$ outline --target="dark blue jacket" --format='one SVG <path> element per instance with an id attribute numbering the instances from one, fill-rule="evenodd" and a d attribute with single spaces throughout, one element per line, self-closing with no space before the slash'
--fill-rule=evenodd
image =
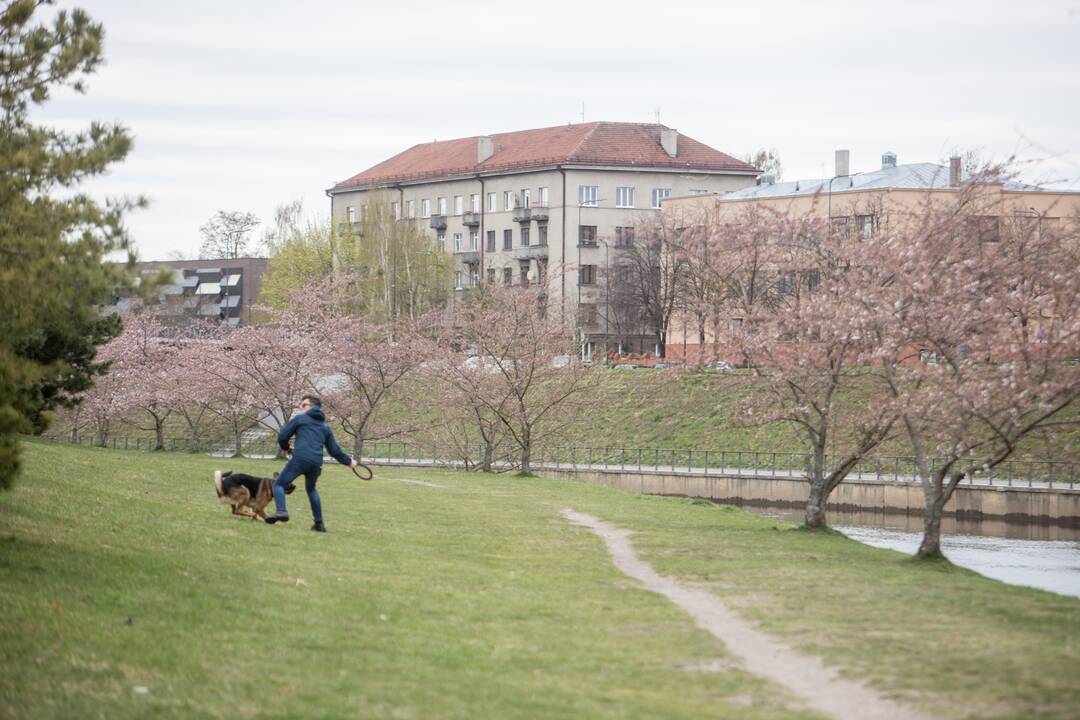
<path id="1" fill-rule="evenodd" d="M 325 421 L 325 416 L 320 407 L 313 407 L 305 413 L 297 413 L 278 434 L 278 443 L 282 449 L 288 451 L 290 439 L 295 435 L 295 442 L 292 452 L 293 459 L 309 464 L 322 465 L 323 459 L 323 446 L 340 463 L 346 465 L 351 464 L 352 458 L 343 452 L 337 443 L 329 426 Z"/>

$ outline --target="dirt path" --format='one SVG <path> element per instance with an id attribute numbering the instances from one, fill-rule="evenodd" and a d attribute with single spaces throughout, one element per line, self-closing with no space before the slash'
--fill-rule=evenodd
<path id="1" fill-rule="evenodd" d="M 687 611 L 701 627 L 723 641 L 733 655 L 739 658 L 749 672 L 766 677 L 784 687 L 814 708 L 840 720 L 928 720 L 926 716 L 881 696 L 863 684 L 839 678 L 816 657 L 802 655 L 762 633 L 728 609 L 718 598 L 706 592 L 685 587 L 670 578 L 661 576 L 648 564 L 638 558 L 629 541 L 630 532 L 594 517 L 568 508 L 562 512 L 568 520 L 591 529 L 604 540 L 617 568 L 626 575 L 639 581 L 648 589 L 664 596 Z"/>
<path id="2" fill-rule="evenodd" d="M 401 478 L 393 478 L 402 483 L 442 489 L 453 489 L 448 486 L 430 482 L 418 480 Z"/>

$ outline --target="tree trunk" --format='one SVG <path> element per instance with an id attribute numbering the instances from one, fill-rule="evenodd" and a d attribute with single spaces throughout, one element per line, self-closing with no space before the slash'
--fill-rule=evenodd
<path id="1" fill-rule="evenodd" d="M 242 454 L 242 436 L 243 432 L 237 425 L 234 429 L 234 457 L 240 457 Z"/>
<path id="2" fill-rule="evenodd" d="M 924 519 L 924 533 L 915 557 L 922 558 L 942 557 L 940 542 L 941 530 L 941 516 L 940 512 L 931 512 L 929 507 L 930 503 L 926 503 L 928 505 Z"/>
<path id="3" fill-rule="evenodd" d="M 353 440 L 353 457 L 359 461 L 362 456 L 364 445 L 364 439 L 362 433 L 357 432 Z"/>
<path id="4" fill-rule="evenodd" d="M 492 472 L 494 448 L 493 444 L 489 441 L 485 441 L 481 466 L 482 471 L 487 472 Z"/>
<path id="5" fill-rule="evenodd" d="M 523 475 L 531 473 L 531 435 L 530 431 L 527 427 L 522 433 L 521 452 L 521 466 L 520 471 Z"/>
<path id="6" fill-rule="evenodd" d="M 809 494 L 805 511 L 804 523 L 806 527 L 814 529 L 826 528 L 826 511 L 827 493 L 825 480 L 822 476 L 811 480 L 809 487 Z"/>
<path id="7" fill-rule="evenodd" d="M 947 498 L 944 491 L 944 473 L 936 473 L 931 480 L 923 483 L 925 499 L 924 524 L 924 533 L 919 547 L 916 554 L 917 558 L 930 558 L 943 557 L 941 550 L 941 522 Z"/>
<path id="8" fill-rule="evenodd" d="M 698 325 L 698 335 L 699 339 L 698 354 L 698 364 L 699 369 L 705 365 L 706 321 L 704 317 L 700 317 Z"/>
<path id="9" fill-rule="evenodd" d="M 162 451 L 165 449 L 164 436 L 164 420 L 155 417 L 155 451 Z"/>

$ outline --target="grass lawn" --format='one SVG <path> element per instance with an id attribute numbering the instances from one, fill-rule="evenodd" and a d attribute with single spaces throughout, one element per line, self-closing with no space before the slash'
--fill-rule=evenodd
<path id="1" fill-rule="evenodd" d="M 221 717 L 328 718 L 818 718 L 769 683 L 737 669 L 723 646 L 662 597 L 642 591 L 615 570 L 599 538 L 559 516 L 569 506 L 637 531 L 633 545 L 659 571 L 709 588 L 769 632 L 891 695 L 942 717 L 1069 718 L 1080 706 L 1080 600 L 1010 586 L 943 564 L 922 564 L 827 533 L 817 535 L 707 502 L 638 496 L 577 482 L 404 469 L 378 470 L 376 481 L 362 484 L 340 467 L 328 468 L 321 485 L 329 535 L 312 534 L 303 489 L 289 498 L 293 522 L 275 528 L 232 517 L 215 499 L 209 475 L 217 465 L 268 475 L 275 463 L 89 449 L 32 441 L 25 443 L 25 474 L 0 500 L 0 717 L 65 718 Z M 404 483 L 400 479 L 423 480 L 443 487 Z"/>

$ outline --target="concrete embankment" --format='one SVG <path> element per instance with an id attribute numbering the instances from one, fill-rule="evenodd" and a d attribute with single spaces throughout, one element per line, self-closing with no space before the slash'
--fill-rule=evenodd
<path id="1" fill-rule="evenodd" d="M 543 476 L 570 479 L 577 479 L 646 494 L 697 497 L 739 506 L 763 506 L 800 507 L 806 504 L 808 489 L 806 482 L 797 478 L 759 476 L 753 477 L 648 472 L 642 473 L 620 470 L 542 470 Z M 1080 528 L 1080 490 L 967 485 L 962 485 L 956 489 L 946 508 L 946 515 L 960 519 L 991 519 L 1009 522 L 1049 524 Z M 849 480 L 840 485 L 832 494 L 828 509 L 845 511 L 871 511 L 892 514 L 922 515 L 925 498 L 920 484 L 907 482 Z"/>

